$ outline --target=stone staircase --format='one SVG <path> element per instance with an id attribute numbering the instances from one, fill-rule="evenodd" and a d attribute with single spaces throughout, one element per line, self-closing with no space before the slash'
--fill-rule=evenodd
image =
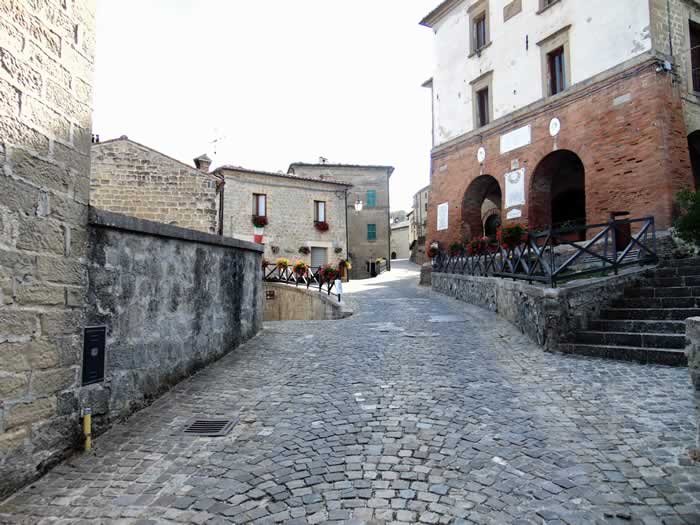
<path id="1" fill-rule="evenodd" d="M 648 271 L 645 280 L 634 286 L 626 288 L 622 297 L 601 312 L 600 318 L 591 322 L 587 330 L 577 332 L 574 344 L 561 344 L 561 350 L 567 353 L 623 360 L 678 366 L 687 366 L 687 359 L 685 353 L 685 318 L 700 316 L 700 258 L 666 261 L 662 266 Z"/>

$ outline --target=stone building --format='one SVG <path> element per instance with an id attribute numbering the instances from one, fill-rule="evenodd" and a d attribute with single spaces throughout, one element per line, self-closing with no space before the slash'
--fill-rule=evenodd
<path id="1" fill-rule="evenodd" d="M 410 241 L 409 237 L 410 223 L 407 219 L 403 221 L 396 221 L 391 223 L 391 250 L 390 259 L 408 259 L 410 256 L 410 248 L 409 250 Z"/>
<path id="2" fill-rule="evenodd" d="M 349 184 L 338 180 L 324 180 L 288 174 L 250 170 L 234 166 L 222 166 L 213 172 L 225 180 L 223 215 L 223 235 L 244 240 L 254 240 L 254 227 L 252 221 L 253 215 L 266 217 L 268 225 L 264 227 L 265 256 L 269 261 L 282 257 L 295 260 L 304 260 L 315 267 L 347 258 L 347 208 Z M 324 232 L 318 223 L 325 223 L 328 227 Z M 308 249 L 308 254 L 299 253 L 302 248 Z"/>
<path id="3" fill-rule="evenodd" d="M 95 45 L 95 5 L 89 0 L 63 2 L 1 1 L 0 6 L 0 468 L 0 497 L 32 479 L 59 460 L 77 440 L 79 429 L 79 410 L 76 390 L 79 380 L 84 297 L 86 292 L 87 224 L 91 134 L 92 75 Z"/>
<path id="4" fill-rule="evenodd" d="M 390 271 L 391 243 L 389 181 L 394 168 L 389 166 L 366 166 L 322 163 L 318 164 L 294 163 L 289 166 L 288 173 L 298 176 L 331 181 L 341 181 L 352 184 L 347 200 L 349 256 L 353 264 L 350 276 L 355 279 L 371 278 L 370 264 L 378 258 L 387 259 L 387 267 Z"/>
<path id="5" fill-rule="evenodd" d="M 413 205 L 412 212 L 410 216 L 410 224 L 409 243 L 411 252 L 410 259 L 417 264 L 423 264 L 425 261 L 425 248 L 427 224 L 428 206 L 430 191 L 430 186 L 426 186 L 415 193 L 413 197 Z"/>
<path id="6" fill-rule="evenodd" d="M 116 139 L 93 144 L 91 153 L 90 204 L 98 208 L 131 216 L 209 233 L 217 233 L 220 178 L 208 173 L 211 160 L 205 155 L 196 159 L 194 168 L 123 136 Z"/>
<path id="7" fill-rule="evenodd" d="M 629 211 L 633 217 L 655 216 L 659 230 L 672 224 L 675 194 L 682 188 L 693 186 L 683 107 L 690 114 L 689 81 L 679 83 L 667 49 L 668 31 L 664 31 L 667 2 L 640 0 L 592 0 L 585 2 L 566 0 L 446 0 L 421 21 L 435 33 L 436 65 L 433 78 L 425 84 L 432 90 L 434 144 L 431 155 L 431 190 L 426 243 L 436 240 L 445 244 L 493 232 L 498 223 L 522 222 L 535 229 L 562 225 L 606 222 L 613 211 Z M 689 13 L 691 1 L 669 2 L 677 12 Z M 692 27 L 678 15 L 673 27 Z M 685 66 L 686 76 L 693 66 Z"/>

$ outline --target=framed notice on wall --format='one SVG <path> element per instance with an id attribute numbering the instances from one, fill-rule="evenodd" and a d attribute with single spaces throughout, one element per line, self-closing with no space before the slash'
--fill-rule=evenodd
<path id="1" fill-rule="evenodd" d="M 525 169 L 523 168 L 505 174 L 506 201 L 505 206 L 509 208 L 517 206 L 521 206 L 525 204 Z"/>
<path id="2" fill-rule="evenodd" d="M 437 231 L 448 230 L 448 219 L 449 203 L 442 203 L 437 206 Z"/>

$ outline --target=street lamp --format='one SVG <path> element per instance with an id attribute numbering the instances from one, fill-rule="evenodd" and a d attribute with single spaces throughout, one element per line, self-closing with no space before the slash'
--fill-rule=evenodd
<path id="1" fill-rule="evenodd" d="M 363 201 L 359 199 L 359 195 L 355 203 L 355 210 L 358 212 L 362 211 L 363 207 Z"/>

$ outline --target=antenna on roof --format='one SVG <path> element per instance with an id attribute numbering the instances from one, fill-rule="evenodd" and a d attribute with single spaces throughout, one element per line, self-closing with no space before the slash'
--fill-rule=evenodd
<path id="1" fill-rule="evenodd" d="M 320 156 L 319 159 L 319 163 L 322 164 L 326 164 L 328 163 L 328 159 L 324 157 Z"/>
<path id="2" fill-rule="evenodd" d="M 212 141 L 208 142 L 213 145 L 213 155 L 217 155 L 217 147 L 219 143 L 223 142 L 228 138 L 224 135 L 221 135 L 217 127 L 214 130 L 214 138 Z"/>

